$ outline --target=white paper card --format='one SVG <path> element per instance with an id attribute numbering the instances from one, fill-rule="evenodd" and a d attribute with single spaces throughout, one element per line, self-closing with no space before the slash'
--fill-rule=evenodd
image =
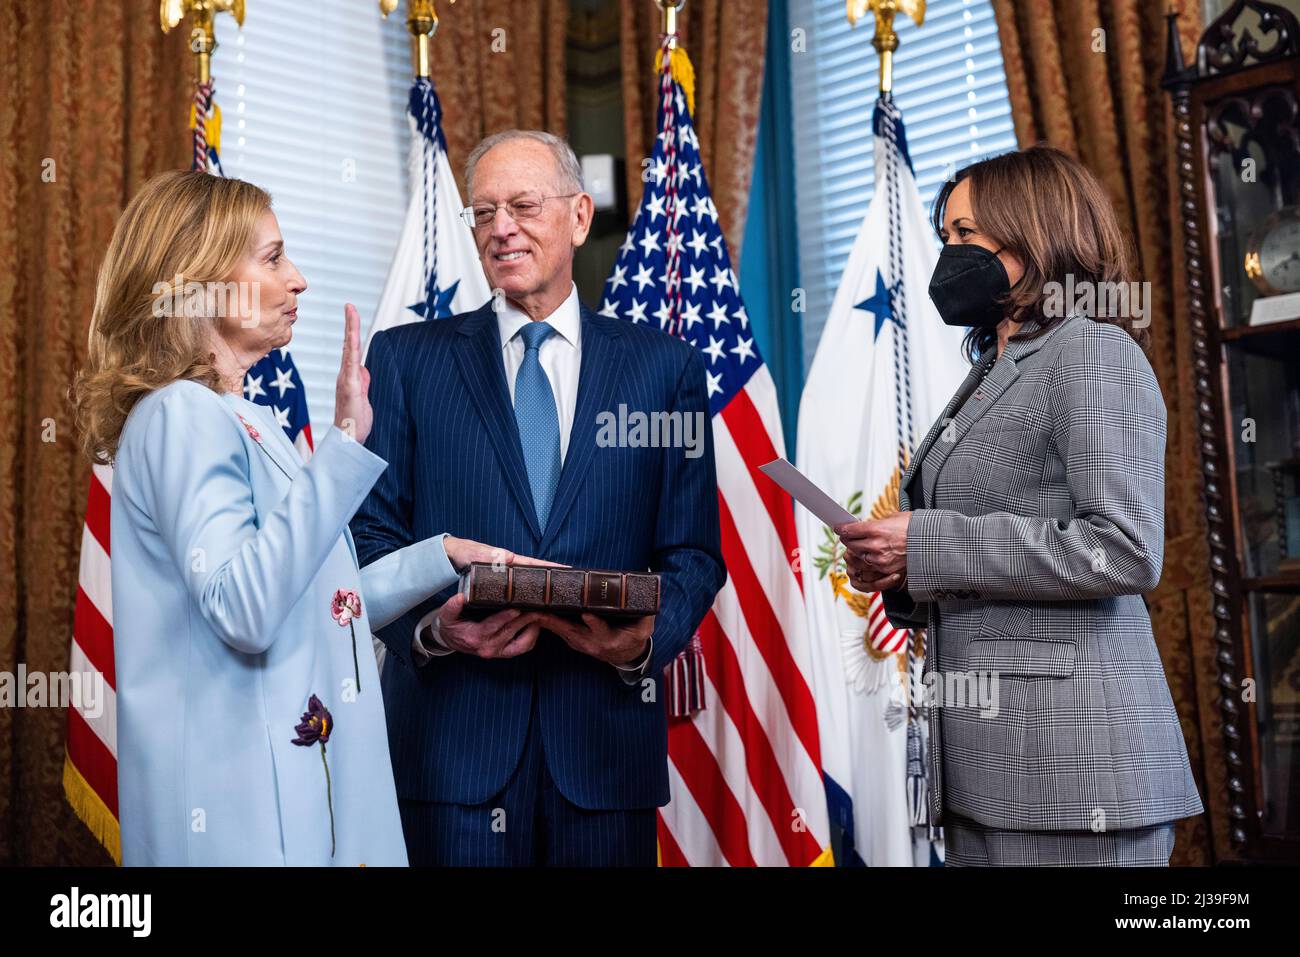
<path id="1" fill-rule="evenodd" d="M 760 471 L 767 475 L 796 500 L 829 527 L 855 522 L 860 520 L 836 502 L 825 492 L 813 483 L 786 459 L 779 458 L 760 467 Z"/>

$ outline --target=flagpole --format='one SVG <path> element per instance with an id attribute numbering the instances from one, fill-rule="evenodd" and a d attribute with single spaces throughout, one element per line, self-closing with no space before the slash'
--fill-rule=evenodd
<path id="1" fill-rule="evenodd" d="M 894 29 L 894 18 L 901 10 L 919 27 L 923 26 L 926 0 L 846 0 L 847 18 L 854 28 L 869 8 L 874 15 L 876 29 L 871 43 L 879 55 L 880 82 L 873 120 L 874 135 L 883 137 L 887 158 L 876 177 L 888 205 L 889 239 L 887 246 L 887 307 L 897 326 L 893 355 L 896 409 L 894 419 L 897 459 L 887 484 L 894 497 L 892 509 L 897 512 L 899 481 L 908 469 L 910 453 L 915 444 L 909 340 L 907 295 L 901 238 L 894 227 L 903 217 L 901 180 L 911 163 L 906 156 L 901 114 L 893 100 L 893 66 L 900 39 Z M 907 707 L 893 703 L 883 714 L 889 728 L 906 715 L 905 779 L 906 817 L 909 828 L 926 827 L 926 840 L 934 843 L 941 834 L 929 815 L 929 791 L 938 784 L 933 771 L 927 775 L 927 756 L 930 746 L 921 724 L 931 716 L 923 714 L 916 677 L 927 652 L 925 630 L 916 628 L 909 637 L 906 630 L 885 630 L 890 646 L 886 648 L 868 632 L 864 637 L 868 654 L 863 663 L 869 682 L 880 681 L 893 669 L 893 655 L 901 653 L 904 666 L 902 684 Z M 901 652 L 892 645 L 900 635 L 905 637 Z M 883 600 L 878 592 L 871 599 L 878 603 Z"/>
<path id="2" fill-rule="evenodd" d="M 221 12 L 230 12 L 242 29 L 245 13 L 245 0 L 163 0 L 160 7 L 160 18 L 162 33 L 167 34 L 189 14 L 192 22 L 190 45 L 196 60 L 196 76 L 198 85 L 210 82 L 211 56 L 217 47 L 215 32 L 215 15 Z"/>
<path id="3" fill-rule="evenodd" d="M 408 0 L 407 28 L 412 38 L 412 65 L 415 78 L 431 78 L 431 50 L 430 43 L 438 27 L 439 19 L 435 7 L 435 0 Z M 382 16 L 386 19 L 398 7 L 398 0 L 379 0 L 379 5 Z M 456 0 L 449 0 L 452 4 Z"/>
<path id="4" fill-rule="evenodd" d="M 880 58 L 880 81 L 879 88 L 881 94 L 892 94 L 893 80 L 893 56 L 899 45 L 898 35 L 893 28 L 894 17 L 900 11 L 911 17 L 919 28 L 923 23 L 926 5 L 925 0 L 846 0 L 847 17 L 851 25 L 855 27 L 858 20 L 864 18 L 868 8 L 875 16 L 875 32 L 872 43 Z"/>
<path id="5" fill-rule="evenodd" d="M 677 18 L 679 11 L 684 8 L 687 0 L 653 0 L 663 14 L 663 33 L 670 49 L 676 49 L 678 42 L 678 31 Z"/>
<path id="6" fill-rule="evenodd" d="M 161 0 L 160 15 L 162 33 L 167 33 L 180 24 L 187 14 L 191 17 L 190 46 L 195 56 L 195 92 L 188 126 L 193 131 L 193 154 L 191 169 L 211 172 L 214 167 L 221 173 L 219 157 L 221 126 L 220 111 L 214 100 L 215 89 L 211 75 L 211 57 L 218 45 L 215 34 L 215 16 L 222 12 L 230 12 L 241 29 L 245 18 L 245 0 Z"/>

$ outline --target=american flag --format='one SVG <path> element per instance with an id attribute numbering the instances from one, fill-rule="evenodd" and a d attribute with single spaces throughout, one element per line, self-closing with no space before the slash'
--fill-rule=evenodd
<path id="1" fill-rule="evenodd" d="M 74 810 L 120 865 L 121 858 L 118 800 L 115 679 L 111 595 L 110 530 L 112 467 L 97 465 L 92 470 L 82 542 L 69 671 L 83 673 L 82 681 L 103 679 L 104 706 L 97 717 L 76 706 L 69 708 L 63 781 L 65 793 Z M 304 458 L 311 454 L 313 444 L 303 383 L 287 349 L 278 349 L 249 368 L 244 385 L 244 398 L 270 407 L 276 419 Z M 215 104 L 212 82 L 197 87 L 191 120 L 195 143 L 192 169 L 222 175 L 218 153 L 219 110 Z"/>
<path id="2" fill-rule="evenodd" d="M 666 38 L 660 52 L 658 130 L 641 204 L 604 290 L 600 313 L 634 322 L 651 322 L 697 347 L 704 358 L 717 457 L 722 544 L 729 577 L 692 644 L 704 667 L 696 670 L 690 649 L 670 670 L 670 684 L 680 696 L 683 675 L 699 676 L 704 698 L 684 716 L 669 715 L 670 802 L 658 815 L 660 857 L 663 865 L 806 865 L 829 862 L 827 814 L 791 500 L 757 468 L 785 454 L 775 387 L 757 347 L 701 163 L 688 102 L 692 95 L 689 62 L 673 38 Z"/>

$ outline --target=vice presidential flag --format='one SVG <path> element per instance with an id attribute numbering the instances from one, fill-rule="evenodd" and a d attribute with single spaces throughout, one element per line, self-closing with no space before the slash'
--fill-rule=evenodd
<path id="1" fill-rule="evenodd" d="M 701 163 L 689 107 L 693 92 L 689 60 L 666 40 L 659 54 L 660 94 L 657 137 L 642 202 L 604 291 L 601 314 L 652 324 L 693 344 L 703 354 L 716 448 L 723 550 L 729 577 L 687 653 L 668 670 L 669 694 L 682 716 L 669 718 L 670 803 L 658 813 L 658 834 L 663 865 L 805 865 L 828 862 L 828 829 L 800 577 L 793 561 L 796 542 L 791 500 L 756 468 L 785 453 L 774 384 L 757 349 Z"/>
<path id="2" fill-rule="evenodd" d="M 916 187 L 901 115 L 888 94 L 881 94 L 874 111 L 875 192 L 849 258 L 818 345 L 800 404 L 798 468 L 860 518 L 883 517 L 898 510 L 900 479 L 912 451 L 964 377 L 967 368 L 960 351 L 961 332 L 943 324 L 926 292 L 938 250 Z M 843 834 L 845 857 L 872 865 L 898 866 L 929 862 L 924 793 L 925 722 L 918 709 L 924 634 L 895 630 L 887 621 L 879 594 L 861 595 L 849 586 L 836 536 L 801 507 L 797 514 L 825 777 L 832 821 Z"/>
<path id="3" fill-rule="evenodd" d="M 448 158 L 442 130 L 440 102 L 431 80 L 422 76 L 413 82 L 408 98 L 408 119 L 413 133 L 408 165 L 410 191 L 407 212 L 395 256 L 369 334 L 405 323 L 442 318 L 476 309 L 486 302 L 490 294 L 472 238 L 472 234 L 458 216 L 463 206 Z"/>
<path id="4" fill-rule="evenodd" d="M 104 704 L 98 715 L 79 706 L 69 707 L 63 784 L 66 796 L 79 818 L 88 826 L 117 863 L 121 862 L 117 777 L 115 676 L 111 600 L 110 528 L 112 468 L 96 464 L 92 472 L 81 548 L 69 673 L 82 673 L 82 681 L 102 682 Z M 302 380 L 287 349 L 277 349 L 249 368 L 244 384 L 244 396 L 251 401 L 270 407 L 278 422 L 305 460 L 312 453 L 312 437 Z M 192 169 L 223 176 L 220 164 L 220 111 L 215 102 L 212 81 L 197 87 L 189 125 L 195 130 Z"/>

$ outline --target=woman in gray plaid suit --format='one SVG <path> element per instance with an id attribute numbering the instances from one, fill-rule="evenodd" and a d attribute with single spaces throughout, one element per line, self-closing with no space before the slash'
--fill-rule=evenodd
<path id="1" fill-rule="evenodd" d="M 973 369 L 916 451 L 901 482 L 900 514 L 840 527 L 853 585 L 861 592 L 882 592 L 889 618 L 897 627 L 928 628 L 929 806 L 932 822 L 945 826 L 946 861 L 955 865 L 1167 865 L 1173 846 L 1173 821 L 1203 812 L 1143 598 L 1161 579 L 1166 409 L 1145 352 L 1147 316 L 1139 284 L 1130 284 L 1130 252 L 1102 186 L 1082 165 L 1058 150 L 1040 146 L 974 163 L 942 188 L 935 205 L 934 226 L 945 243 L 929 291 L 945 323 L 970 327 L 965 344 Z M 973 680 L 993 693 L 977 705 L 944 693 Z"/>

